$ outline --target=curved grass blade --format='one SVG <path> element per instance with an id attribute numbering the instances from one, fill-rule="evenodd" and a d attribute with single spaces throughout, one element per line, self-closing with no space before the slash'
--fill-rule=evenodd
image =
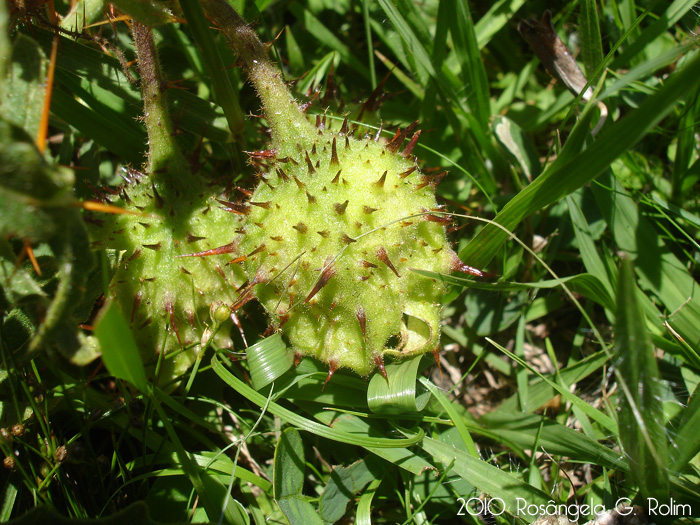
<path id="1" fill-rule="evenodd" d="M 436 399 L 447 414 L 457 429 L 469 453 L 475 458 L 479 458 L 479 454 L 475 446 L 470 433 L 461 416 L 455 409 L 452 403 L 431 381 L 426 378 L 420 378 L 421 383 L 425 386 Z"/>
<path id="2" fill-rule="evenodd" d="M 401 448 L 413 445 L 421 440 L 424 435 L 422 431 L 410 438 L 402 439 L 373 438 L 341 432 L 302 417 L 274 402 L 269 402 L 268 411 L 300 429 L 334 441 L 338 441 L 353 445 L 372 447 L 382 447 Z M 218 355 L 214 355 L 211 362 L 212 368 L 219 377 L 238 392 L 257 405 L 263 408 L 267 403 L 267 398 L 257 392 L 237 378 L 227 370 L 221 362 Z"/>
<path id="3" fill-rule="evenodd" d="M 253 386 L 257 391 L 268 385 L 285 373 L 293 366 L 294 358 L 293 353 L 289 351 L 280 334 L 277 333 L 260 341 L 246 349 L 246 355 Z"/>
<path id="4" fill-rule="evenodd" d="M 422 355 L 409 359 L 391 363 L 386 365 L 387 380 L 379 372 L 372 375 L 367 392 L 368 406 L 372 412 L 384 414 L 395 414 L 420 412 L 428 402 L 429 395 L 417 393 L 417 377 Z"/>
<path id="5" fill-rule="evenodd" d="M 375 479 L 370 484 L 359 500 L 357 508 L 356 519 L 357 525 L 372 525 L 371 516 L 371 509 L 375 494 L 382 482 L 382 479 Z"/>

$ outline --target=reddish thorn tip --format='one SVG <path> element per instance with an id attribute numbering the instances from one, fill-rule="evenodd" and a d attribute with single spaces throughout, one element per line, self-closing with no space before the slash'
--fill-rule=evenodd
<path id="1" fill-rule="evenodd" d="M 417 170 L 417 166 L 414 166 L 399 174 L 399 176 L 401 179 L 405 179 L 406 178 L 410 175 Z"/>
<path id="2" fill-rule="evenodd" d="M 335 165 L 339 164 L 338 156 L 337 155 L 337 151 L 336 138 L 334 137 L 333 136 L 332 145 L 331 159 L 330 163 L 331 165 Z"/>
<path id="3" fill-rule="evenodd" d="M 356 313 L 356 316 L 360 325 L 361 330 L 363 337 L 363 339 L 366 335 L 366 315 L 363 308 L 359 307 Z"/>
<path id="4" fill-rule="evenodd" d="M 335 270 L 332 266 L 328 266 L 322 271 L 321 275 L 311 291 L 305 299 L 304 303 L 308 303 L 329 281 L 335 274 Z"/>
<path id="5" fill-rule="evenodd" d="M 387 382 L 387 384 L 389 383 L 388 376 L 385 367 L 383 357 L 380 355 L 378 355 L 373 358 L 373 360 L 376 366 L 379 370 L 382 375 Z"/>
<path id="6" fill-rule="evenodd" d="M 309 156 L 308 151 L 305 151 L 305 157 L 308 169 L 308 172 L 310 175 L 316 172 Z M 314 147 L 315 149 L 315 145 L 314 143 Z"/>
<path id="7" fill-rule="evenodd" d="M 250 212 L 250 205 L 238 203 L 234 202 L 217 199 L 215 200 L 224 206 L 224 210 L 228 212 L 240 215 L 248 215 Z"/>
<path id="8" fill-rule="evenodd" d="M 338 366 L 337 362 L 333 361 L 332 360 L 329 364 L 329 370 L 323 385 L 322 390 L 323 391 L 328 383 L 331 379 L 337 370 Z"/>
<path id="9" fill-rule="evenodd" d="M 375 185 L 379 188 L 383 188 L 386 178 L 388 172 L 386 171 L 385 171 L 377 182 L 375 182 Z"/>
<path id="10" fill-rule="evenodd" d="M 441 378 L 443 378 L 443 369 L 442 371 L 440 356 L 439 351 L 439 347 L 436 347 L 433 351 L 433 355 L 438 366 L 440 373 Z"/>
<path id="11" fill-rule="evenodd" d="M 202 257 L 206 256 L 215 255 L 226 254 L 235 252 L 235 241 L 226 245 L 220 247 L 205 251 L 188 254 L 180 255 L 176 256 L 176 258 L 185 257 Z"/>
<path id="12" fill-rule="evenodd" d="M 396 269 L 390 260 L 386 251 L 384 247 L 380 247 L 376 253 L 378 259 L 391 269 L 394 274 L 398 277 L 401 277 Z"/>
<path id="13" fill-rule="evenodd" d="M 410 156 L 416 144 L 421 133 L 421 130 L 418 130 L 413 136 L 408 144 L 402 153 L 403 156 L 406 157 Z"/>
<path id="14" fill-rule="evenodd" d="M 490 277 L 495 275 L 487 272 L 484 272 L 473 267 L 469 266 L 462 262 L 459 258 L 455 256 L 452 261 L 451 268 L 449 268 L 453 271 L 457 271 L 465 273 L 479 277 Z"/>

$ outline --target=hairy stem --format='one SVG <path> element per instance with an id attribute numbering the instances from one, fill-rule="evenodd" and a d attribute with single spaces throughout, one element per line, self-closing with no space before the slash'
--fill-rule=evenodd
<path id="1" fill-rule="evenodd" d="M 166 173 L 173 175 L 188 173 L 187 164 L 179 149 L 174 136 L 174 127 L 169 114 L 165 92 L 165 85 L 151 28 L 134 20 L 132 32 L 137 54 L 144 109 L 144 119 L 149 139 L 148 172 L 152 174 L 157 173 Z"/>
<path id="2" fill-rule="evenodd" d="M 265 48 L 254 31 L 248 26 L 243 18 L 224 0 L 203 0 L 202 4 L 208 17 L 222 30 L 228 43 L 238 55 L 252 82 L 263 104 L 272 133 L 273 143 L 282 156 L 296 152 L 296 144 L 303 142 L 309 143 L 313 142 L 316 132 L 289 92 L 281 77 L 280 71 L 269 59 Z"/>

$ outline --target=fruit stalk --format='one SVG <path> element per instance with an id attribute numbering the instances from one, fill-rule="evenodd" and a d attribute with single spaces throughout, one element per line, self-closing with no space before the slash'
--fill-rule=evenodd
<path id="1" fill-rule="evenodd" d="M 144 115 L 143 120 L 146 126 L 149 142 L 149 146 L 147 172 L 152 174 L 161 173 L 168 173 L 182 176 L 188 174 L 187 164 L 176 142 L 174 126 L 170 117 L 167 103 L 166 88 L 151 28 L 134 20 L 132 28 L 132 33 L 137 55 L 144 108 Z"/>
<path id="2" fill-rule="evenodd" d="M 305 142 L 312 142 L 317 132 L 300 109 L 281 78 L 281 72 L 268 58 L 266 49 L 252 28 L 248 26 L 243 18 L 227 3 L 221 0 L 203 0 L 202 4 L 208 17 L 213 20 L 222 31 L 226 40 L 238 56 L 263 105 L 268 123 L 272 132 L 272 140 L 281 157 L 296 153 L 295 144 Z"/>

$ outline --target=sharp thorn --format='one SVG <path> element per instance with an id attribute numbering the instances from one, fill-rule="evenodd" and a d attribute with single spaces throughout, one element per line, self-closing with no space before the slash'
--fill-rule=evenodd
<path id="1" fill-rule="evenodd" d="M 417 170 L 417 166 L 414 166 L 399 174 L 399 176 L 401 179 L 405 179 L 406 178 L 410 175 Z"/>
<path id="2" fill-rule="evenodd" d="M 418 130 L 413 136 L 408 144 L 402 153 L 403 157 L 409 157 L 411 154 L 416 144 L 421 133 L 421 130 Z"/>
<path id="3" fill-rule="evenodd" d="M 388 171 L 385 171 L 377 182 L 375 182 L 375 186 L 376 186 L 379 188 L 383 188 L 386 178 Z"/>
<path id="4" fill-rule="evenodd" d="M 385 367 L 383 357 L 380 355 L 376 355 L 373 359 L 373 360 L 375 364 L 386 381 L 388 386 L 389 382 L 388 377 Z"/>
<path id="5" fill-rule="evenodd" d="M 359 307 L 356 313 L 357 318 L 360 325 L 361 331 L 364 339 L 366 335 L 366 315 L 363 308 Z"/>
<path id="6" fill-rule="evenodd" d="M 309 176 L 310 175 L 314 173 L 315 173 L 315 169 L 311 161 L 309 156 L 308 151 L 305 151 L 305 157 L 308 169 Z"/>
<path id="7" fill-rule="evenodd" d="M 328 266 L 322 271 L 321 275 L 311 291 L 308 295 L 304 301 L 305 304 L 309 302 L 329 281 L 335 274 L 335 270 L 332 266 Z"/>
<path id="8" fill-rule="evenodd" d="M 179 255 L 175 258 L 186 257 L 202 257 L 206 256 L 232 253 L 236 251 L 235 242 L 233 242 L 226 245 L 209 250 L 189 254 Z"/>
<path id="9" fill-rule="evenodd" d="M 304 183 L 298 179 L 295 175 L 292 175 L 297 185 L 300 190 L 305 190 L 306 186 L 305 183 Z"/>
<path id="10" fill-rule="evenodd" d="M 328 383 L 331 379 L 337 370 L 338 369 L 338 365 L 336 361 L 330 361 L 329 366 L 329 370 L 323 385 L 322 390 L 323 391 Z"/>
<path id="11" fill-rule="evenodd" d="M 480 277 L 493 277 L 496 275 L 491 273 L 482 271 L 467 265 L 464 263 L 455 255 L 452 260 L 451 267 L 451 271 L 457 271 Z"/>
<path id="12" fill-rule="evenodd" d="M 440 357 L 439 350 L 439 346 L 437 346 L 433 349 L 433 353 L 434 357 L 439 369 L 441 378 L 443 378 L 443 370 L 442 370 Z"/>
<path id="13" fill-rule="evenodd" d="M 331 165 L 335 165 L 339 164 L 338 156 L 337 155 L 337 151 L 336 138 L 334 137 L 333 136 L 332 145 L 331 159 L 330 163 Z"/>
<path id="14" fill-rule="evenodd" d="M 250 212 L 250 206 L 246 204 L 243 204 L 224 200 L 216 199 L 219 203 L 223 205 L 225 211 L 240 215 L 248 215 Z"/>
<path id="15" fill-rule="evenodd" d="M 344 203 L 340 204 L 341 203 L 336 203 L 334 204 L 334 208 L 336 212 L 339 216 L 344 214 L 350 200 L 346 200 Z"/>
<path id="16" fill-rule="evenodd" d="M 387 266 L 397 277 L 401 277 L 396 269 L 390 260 L 386 251 L 384 247 L 380 247 L 376 252 L 377 258 Z"/>

